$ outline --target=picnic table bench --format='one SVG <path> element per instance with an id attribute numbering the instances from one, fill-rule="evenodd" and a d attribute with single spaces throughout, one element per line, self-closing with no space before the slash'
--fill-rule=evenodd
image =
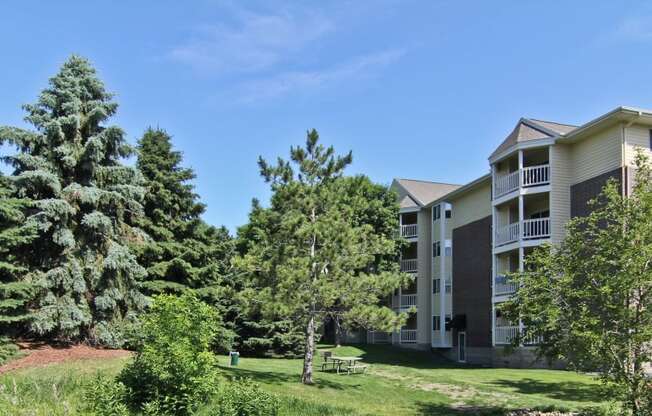
<path id="1" fill-rule="evenodd" d="M 332 370 L 336 370 L 338 375 L 346 369 L 346 374 L 364 373 L 369 366 L 361 363 L 362 359 L 361 357 L 340 357 L 332 356 L 332 352 L 324 352 L 322 355 L 324 360 L 322 364 L 322 372 L 331 367 Z"/>

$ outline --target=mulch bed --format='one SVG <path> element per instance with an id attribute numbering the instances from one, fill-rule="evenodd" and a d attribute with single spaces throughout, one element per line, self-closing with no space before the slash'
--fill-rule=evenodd
<path id="1" fill-rule="evenodd" d="M 36 342 L 18 342 L 21 352 L 24 356 L 20 358 L 12 360 L 0 367 L 0 374 L 23 368 L 36 367 L 40 367 L 55 363 L 78 360 L 111 358 L 124 357 L 132 354 L 130 351 L 117 349 L 103 349 L 81 344 L 77 345 L 59 344 L 54 345 Z"/>

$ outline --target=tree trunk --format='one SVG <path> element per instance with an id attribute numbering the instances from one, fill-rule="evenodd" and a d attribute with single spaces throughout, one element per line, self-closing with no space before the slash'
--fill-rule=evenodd
<path id="1" fill-rule="evenodd" d="M 315 325 L 315 319 L 313 314 L 309 320 L 306 330 L 305 349 L 303 371 L 301 380 L 303 384 L 313 384 L 312 374 L 313 366 L 314 345 Z"/>
<path id="2" fill-rule="evenodd" d="M 342 329 L 338 318 L 333 318 L 334 324 L 334 339 L 336 347 L 340 347 L 341 345 L 342 333 Z"/>

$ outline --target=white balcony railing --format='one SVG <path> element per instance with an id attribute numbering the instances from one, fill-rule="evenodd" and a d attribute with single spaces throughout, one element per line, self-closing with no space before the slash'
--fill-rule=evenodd
<path id="1" fill-rule="evenodd" d="M 521 183 L 523 187 L 535 186 L 544 185 L 550 183 L 550 167 L 549 164 L 534 166 L 522 168 L 522 179 Z"/>
<path id="2" fill-rule="evenodd" d="M 418 234 L 418 228 L 417 224 L 404 224 L 400 226 L 401 237 L 407 238 L 416 237 Z"/>
<path id="3" fill-rule="evenodd" d="M 516 222 L 496 229 L 495 242 L 496 246 L 502 245 L 518 241 L 519 239 L 519 224 L 520 223 Z"/>
<path id="4" fill-rule="evenodd" d="M 524 220 L 522 229 L 524 239 L 546 238 L 550 236 L 550 218 L 540 218 L 534 219 Z"/>
<path id="5" fill-rule="evenodd" d="M 496 176 L 494 180 L 494 199 L 504 195 L 514 191 L 519 188 L 519 171 L 517 171 L 504 175 Z"/>
<path id="6" fill-rule="evenodd" d="M 526 187 L 538 186 L 548 184 L 550 183 L 550 164 L 541 165 L 525 167 L 520 170 L 515 171 L 508 174 L 498 175 L 494 178 L 494 199 L 500 197 L 516 190 L 521 186 Z"/>
<path id="7" fill-rule="evenodd" d="M 519 330 L 519 326 L 495 326 L 495 345 L 501 345 L 510 344 L 514 338 L 518 336 Z"/>
<path id="8" fill-rule="evenodd" d="M 417 272 L 418 268 L 418 260 L 416 259 L 402 259 L 400 262 L 400 270 L 403 272 L 409 273 L 413 273 Z"/>
<path id="9" fill-rule="evenodd" d="M 417 295 L 415 294 L 402 294 L 401 296 L 400 303 L 400 307 L 403 308 L 408 308 L 415 307 L 417 304 Z"/>
<path id="10" fill-rule="evenodd" d="M 501 295 L 512 294 L 517 290 L 518 286 L 517 282 L 508 281 L 507 277 L 503 275 L 495 276 L 494 289 L 494 295 Z"/>
<path id="11" fill-rule="evenodd" d="M 542 218 L 524 220 L 521 225 L 517 222 L 501 227 L 497 228 L 495 238 L 495 245 L 500 246 L 518 241 L 520 237 L 525 240 L 548 238 L 550 237 L 550 217 Z"/>
<path id="12" fill-rule="evenodd" d="M 384 344 L 391 343 L 392 341 L 392 335 L 391 333 L 376 331 L 370 331 L 370 342 L 373 344 Z"/>
<path id="13" fill-rule="evenodd" d="M 413 329 L 401 329 L 400 332 L 400 342 L 403 343 L 416 343 L 417 339 L 417 330 Z"/>

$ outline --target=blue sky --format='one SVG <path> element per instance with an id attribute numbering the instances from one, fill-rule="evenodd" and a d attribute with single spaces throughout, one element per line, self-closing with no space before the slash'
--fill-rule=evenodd
<path id="1" fill-rule="evenodd" d="M 385 184 L 398 177 L 465 183 L 488 171 L 487 157 L 522 116 L 580 124 L 621 104 L 652 108 L 652 7 L 643 2 L 583 1 L 414 1 L 408 0 L 259 2 L 219 1 L 73 1 L 51 2 L 22 1 L 4 4 L 0 20 L 0 124 L 22 125 L 21 104 L 32 101 L 71 52 L 89 57 L 121 105 L 114 122 L 124 128 L 134 143 L 148 125 L 161 126 L 174 136 L 174 145 L 185 153 L 185 164 L 195 169 L 197 190 L 208 207 L 205 219 L 215 225 L 224 224 L 233 230 L 246 221 L 252 196 L 266 201 L 269 194 L 255 167 L 258 155 L 269 158 L 287 154 L 290 145 L 302 143 L 307 129 L 317 127 L 324 142 L 343 152 L 353 149 L 354 163 L 349 173 L 364 173 Z"/>

